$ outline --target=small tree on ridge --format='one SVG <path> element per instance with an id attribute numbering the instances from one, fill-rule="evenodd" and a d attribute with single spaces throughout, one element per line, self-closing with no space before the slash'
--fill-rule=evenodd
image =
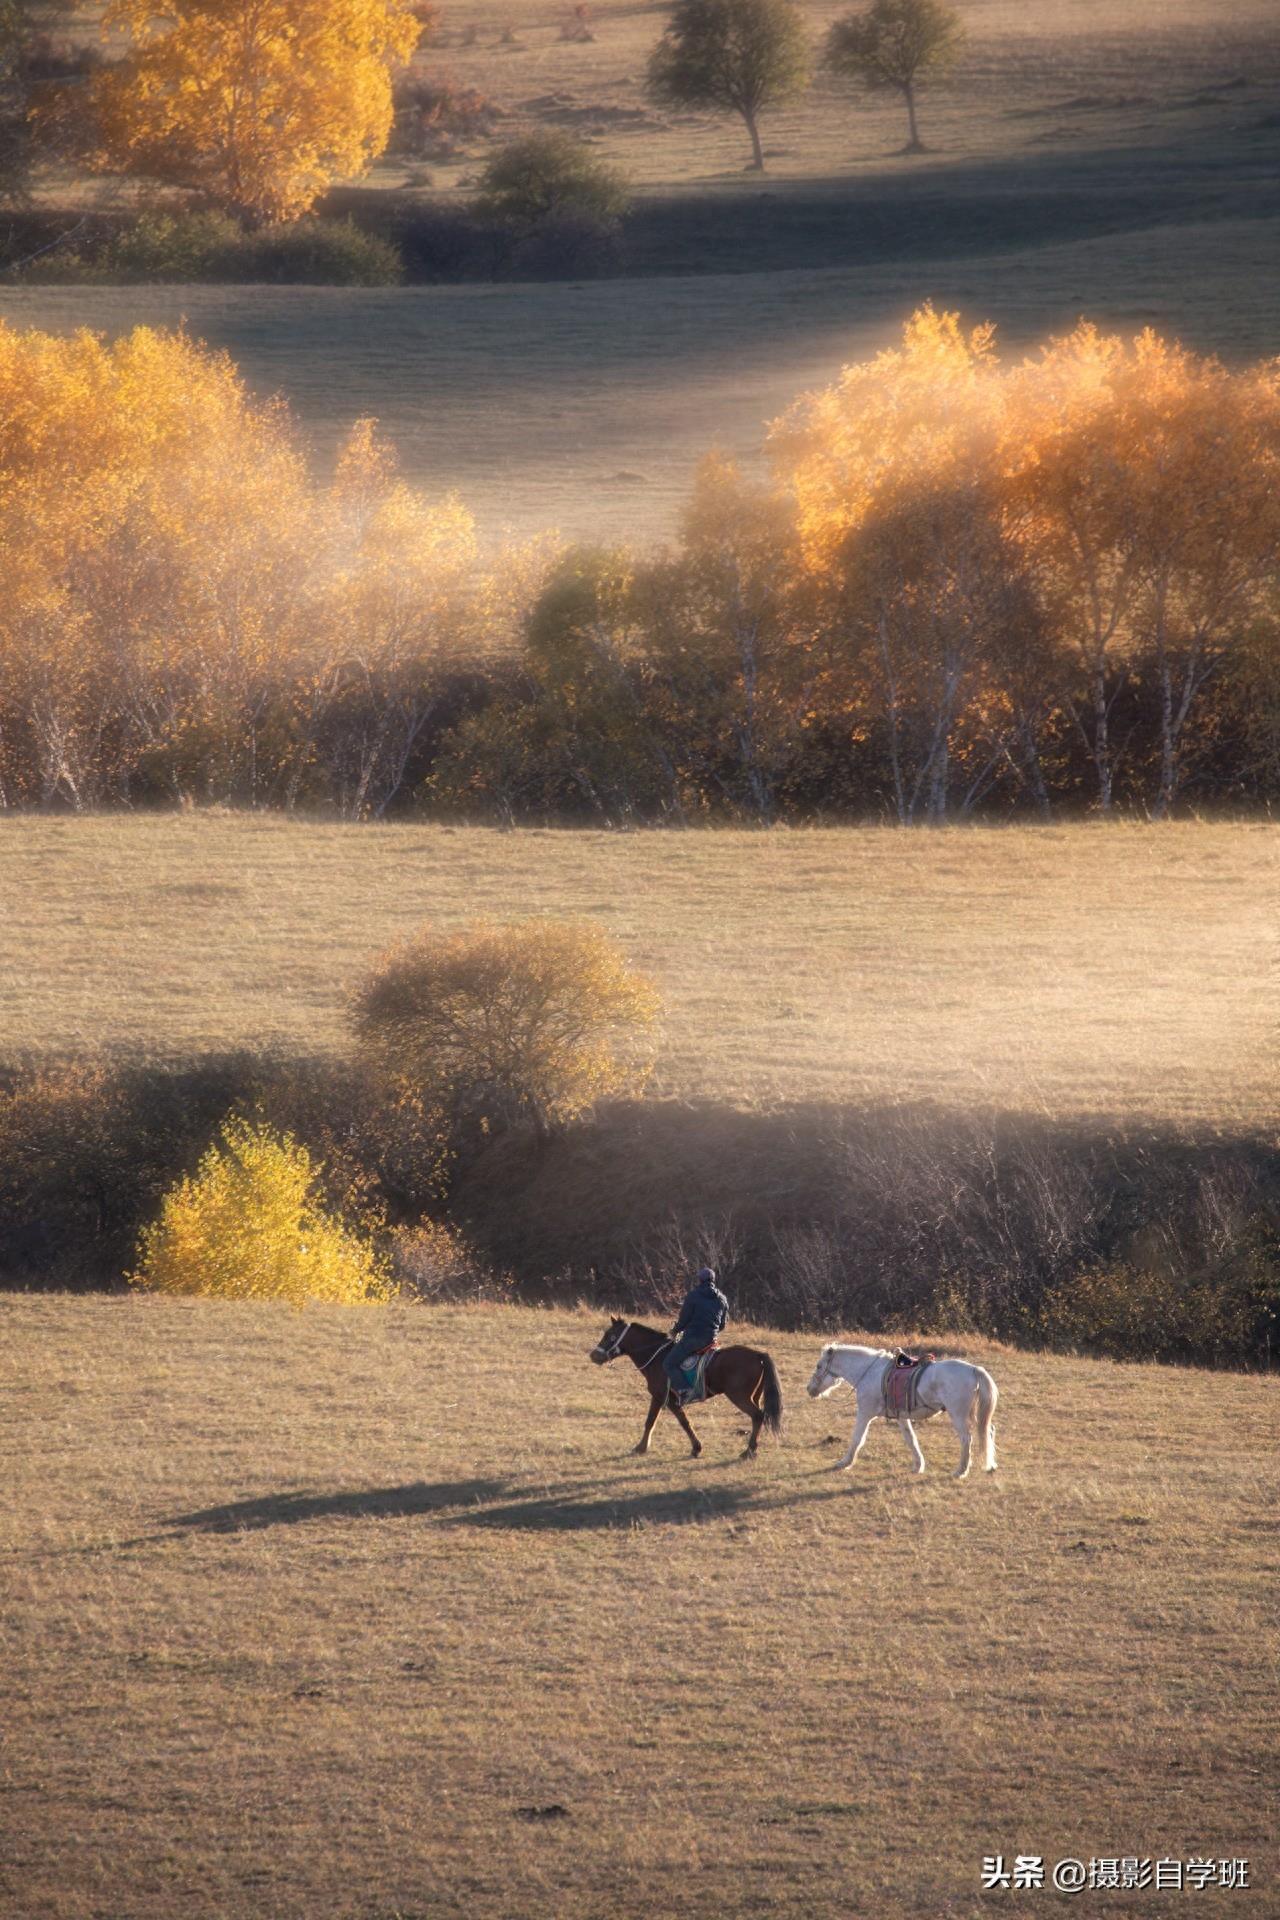
<path id="1" fill-rule="evenodd" d="M 897 90 L 903 94 L 908 114 L 909 136 L 904 152 L 923 152 L 916 121 L 915 90 L 922 76 L 946 69 L 958 56 L 964 42 L 964 29 L 958 14 L 943 0 L 875 0 L 866 13 L 849 15 L 833 24 L 826 40 L 823 63 L 830 72 L 861 83 L 872 91 Z"/>
<path id="2" fill-rule="evenodd" d="M 810 68 L 804 23 L 794 0 L 678 0 L 663 37 L 651 54 L 648 69 L 648 93 L 659 104 L 738 113 L 745 122 L 752 144 L 754 171 L 764 171 L 764 155 L 757 124 L 760 112 L 795 95 L 803 88 Z"/>

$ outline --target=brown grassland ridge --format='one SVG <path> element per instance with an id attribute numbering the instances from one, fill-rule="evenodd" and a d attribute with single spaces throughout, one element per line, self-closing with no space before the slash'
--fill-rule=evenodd
<path id="1" fill-rule="evenodd" d="M 321 1050 L 345 1047 L 350 989 L 382 949 L 418 926 L 536 915 L 588 920 L 604 928 L 657 983 L 664 1001 L 653 1095 L 751 1108 L 793 1101 L 864 1103 L 909 1100 L 1073 1118 L 1094 1115 L 1272 1134 L 1278 1118 L 1275 997 L 1280 837 L 1270 824 L 1060 825 L 903 833 L 879 829 L 616 833 L 303 823 L 272 815 L 190 814 L 0 820 L 0 1062 L 97 1051 L 173 1057 L 245 1047 Z"/>
<path id="2" fill-rule="evenodd" d="M 999 1380 L 1000 1473 L 955 1484 L 952 1432 L 923 1427 L 928 1476 L 913 1480 L 898 1436 L 878 1426 L 851 1475 L 830 1473 L 853 1403 L 804 1397 L 818 1342 L 769 1332 L 787 1400 L 783 1440 L 739 1462 L 741 1420 L 718 1401 L 693 1413 L 707 1450 L 695 1464 L 666 1419 L 647 1462 L 630 1457 L 644 1401 L 633 1371 L 587 1364 L 600 1315 L 507 1308 L 307 1309 L 54 1297 L 0 1299 L 0 1422 L 8 1488 L 0 1514 L 4 1552 L 0 1908 L 16 1920 L 393 1920 L 710 1915 L 975 1920 L 1011 1898 L 978 1892 L 983 1855 L 1248 1857 L 1252 1892 L 1086 1895 L 1083 1914 L 1276 1913 L 1275 1678 L 1280 1383 L 1045 1356 L 966 1343 Z"/>

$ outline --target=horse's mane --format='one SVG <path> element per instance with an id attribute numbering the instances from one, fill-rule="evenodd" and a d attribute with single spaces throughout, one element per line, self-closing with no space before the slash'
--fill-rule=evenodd
<path id="1" fill-rule="evenodd" d="M 655 1344 L 655 1349 L 668 1341 L 668 1335 L 652 1328 L 645 1324 L 632 1319 L 629 1323 L 633 1333 L 638 1333 L 649 1337 Z"/>

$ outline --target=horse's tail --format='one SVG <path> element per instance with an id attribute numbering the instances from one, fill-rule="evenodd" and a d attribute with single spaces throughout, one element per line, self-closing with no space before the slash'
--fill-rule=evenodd
<path id="1" fill-rule="evenodd" d="M 783 1407 L 779 1378 L 772 1358 L 767 1353 L 762 1356 L 764 1383 L 763 1405 L 764 1425 L 773 1433 L 778 1433 L 781 1427 Z"/>
<path id="2" fill-rule="evenodd" d="M 976 1398 L 977 1415 L 976 1437 L 984 1470 L 994 1472 L 997 1466 L 995 1443 L 994 1418 L 998 1397 L 998 1392 L 995 1381 L 985 1369 L 976 1368 L 978 1378 Z"/>

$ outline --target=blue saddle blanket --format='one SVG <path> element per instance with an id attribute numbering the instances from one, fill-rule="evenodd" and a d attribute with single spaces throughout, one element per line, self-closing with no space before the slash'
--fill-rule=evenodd
<path id="1" fill-rule="evenodd" d="M 704 1399 L 707 1391 L 705 1378 L 707 1367 L 720 1348 L 714 1343 L 701 1352 L 690 1357 L 680 1369 L 681 1381 L 680 1396 L 681 1404 L 685 1405 Z"/>

